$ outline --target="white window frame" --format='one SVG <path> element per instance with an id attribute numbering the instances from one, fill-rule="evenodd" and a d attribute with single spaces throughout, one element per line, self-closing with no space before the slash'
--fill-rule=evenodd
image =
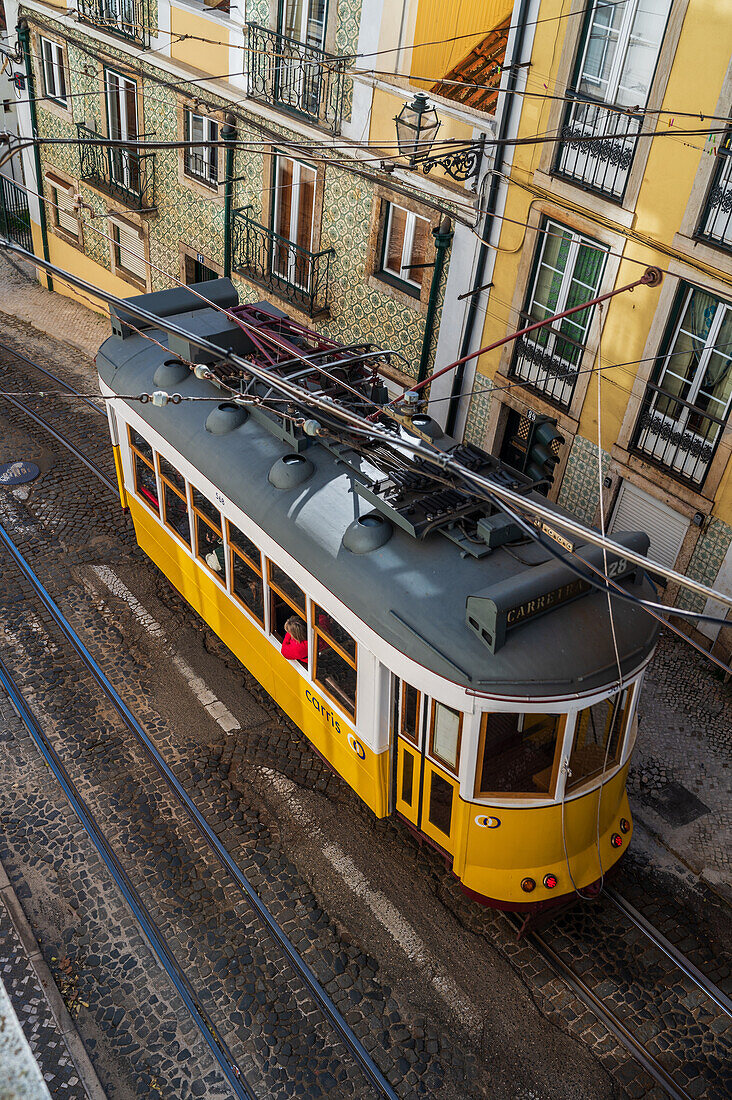
<path id="1" fill-rule="evenodd" d="M 318 181 L 317 170 L 311 165 L 277 152 L 274 157 L 274 169 L 273 173 L 274 191 L 273 214 L 273 232 L 279 236 L 285 236 L 279 233 L 282 185 L 281 181 L 282 163 L 288 160 L 292 166 L 292 184 L 290 213 L 287 239 L 292 245 L 304 249 L 312 254 L 315 232 L 316 198 Z M 302 190 L 301 184 L 303 168 L 313 174 L 313 203 L 310 221 L 310 235 L 307 243 L 297 240 Z M 312 264 L 308 265 L 307 280 L 298 279 L 297 252 L 293 249 L 287 249 L 286 270 L 280 271 L 275 267 L 277 275 L 285 280 L 293 287 L 309 292 L 312 279 Z M 273 258 L 277 255 L 278 242 L 272 239 Z"/>
<path id="2" fill-rule="evenodd" d="M 412 253 L 414 245 L 416 222 L 418 218 L 429 225 L 429 220 L 395 203 L 389 202 L 387 211 L 383 245 L 381 270 L 392 277 L 412 287 L 421 292 L 422 287 L 420 283 L 403 272 L 411 270 L 409 266 L 413 258 Z M 401 265 L 399 271 L 395 271 L 386 265 L 392 229 L 392 212 L 395 207 L 407 214 L 401 253 Z"/>
<path id="3" fill-rule="evenodd" d="M 39 35 L 39 41 L 45 93 L 46 97 L 63 107 L 68 109 L 68 88 L 63 47 L 53 40 Z M 64 90 L 61 95 L 61 86 Z"/>
<path id="4" fill-rule="evenodd" d="M 112 246 L 114 253 L 114 263 L 115 269 L 145 285 L 148 283 L 148 270 L 145 243 L 145 234 L 143 228 L 127 221 L 123 218 L 112 215 L 109 220 L 112 228 Z M 119 229 L 129 233 L 138 233 L 141 243 L 141 260 L 144 274 L 140 274 L 126 264 L 125 260 L 128 256 L 128 250 L 119 244 Z"/>
<path id="5" fill-rule="evenodd" d="M 62 192 L 71 200 L 77 194 L 74 186 L 52 175 L 46 175 L 46 182 L 52 191 L 52 218 L 54 227 L 69 237 L 73 237 L 77 242 L 80 237 L 80 222 L 78 213 L 71 213 L 60 200 Z M 68 217 L 74 221 L 74 229 L 62 224 L 62 217 Z"/>
<path id="6" fill-rule="evenodd" d="M 219 184 L 219 150 L 218 145 L 211 145 L 207 142 L 217 142 L 219 138 L 219 125 L 217 121 L 184 107 L 184 141 L 192 141 L 196 140 L 192 133 L 194 119 L 200 121 L 205 135 L 199 146 L 187 146 L 184 150 L 184 172 L 186 176 L 216 189 Z M 200 156 L 204 165 L 204 171 L 199 174 L 191 164 L 191 154 L 196 154 Z"/>
<path id="7" fill-rule="evenodd" d="M 625 65 L 632 36 L 632 31 L 640 0 L 627 0 L 620 25 L 617 30 L 617 45 L 608 76 L 604 94 L 598 91 L 597 100 L 606 103 L 616 103 L 621 77 Z M 597 15 L 602 6 L 602 0 L 596 0 L 593 10 L 588 16 L 588 22 L 581 62 L 577 70 L 575 85 L 578 89 L 582 82 L 601 84 L 598 80 L 585 71 L 592 35 L 592 30 L 596 22 Z M 656 55 L 653 68 L 649 75 L 648 86 L 643 102 L 638 106 L 645 107 L 647 102 L 665 32 L 665 25 L 664 31 L 656 47 Z M 672 0 L 667 0 L 666 22 L 671 8 Z M 608 39 L 606 35 L 603 56 L 607 53 Z"/>

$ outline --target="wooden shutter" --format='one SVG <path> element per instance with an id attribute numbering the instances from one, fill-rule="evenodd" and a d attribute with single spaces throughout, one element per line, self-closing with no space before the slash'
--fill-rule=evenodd
<path id="1" fill-rule="evenodd" d="M 147 283 L 147 269 L 143 231 L 120 220 L 114 220 L 116 243 L 118 247 L 117 265 L 143 282 Z"/>
<path id="2" fill-rule="evenodd" d="M 689 527 L 689 519 L 626 480 L 622 483 L 609 528 L 610 535 L 616 531 L 645 531 L 650 539 L 649 558 L 665 566 L 674 567 L 685 536 Z"/>
<path id="3" fill-rule="evenodd" d="M 46 177 L 52 189 L 51 195 L 52 201 L 55 205 L 52 210 L 53 217 L 58 228 L 70 235 L 78 239 L 79 235 L 79 226 L 78 213 L 74 206 L 74 202 L 76 198 L 76 192 L 73 186 L 52 176 Z"/>

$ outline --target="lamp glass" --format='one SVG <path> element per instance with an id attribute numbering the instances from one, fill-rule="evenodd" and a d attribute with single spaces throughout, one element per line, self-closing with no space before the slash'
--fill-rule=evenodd
<path id="1" fill-rule="evenodd" d="M 424 93 L 417 93 L 412 102 L 404 105 L 395 120 L 399 153 L 412 159 L 429 155 L 440 125 L 435 108 L 431 106 Z"/>

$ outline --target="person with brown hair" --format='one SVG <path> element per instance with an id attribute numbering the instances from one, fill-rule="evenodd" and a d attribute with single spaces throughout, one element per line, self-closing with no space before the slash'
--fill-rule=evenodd
<path id="1" fill-rule="evenodd" d="M 290 660 L 297 660 L 306 667 L 308 663 L 308 652 L 307 629 L 306 624 L 294 614 L 284 623 L 285 634 L 281 648 L 281 653 Z"/>

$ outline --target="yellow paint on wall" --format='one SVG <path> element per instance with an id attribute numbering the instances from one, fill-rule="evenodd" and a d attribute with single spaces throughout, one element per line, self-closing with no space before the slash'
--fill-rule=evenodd
<path id="1" fill-rule="evenodd" d="M 141 293 L 127 281 L 115 276 L 107 269 L 96 263 L 81 251 L 54 234 L 49 227 L 49 252 L 51 262 L 97 287 L 118 297 L 125 298 Z M 108 313 L 108 306 L 94 299 L 90 294 L 76 290 L 60 277 L 54 276 L 54 290 L 104 314 Z"/>
<path id="2" fill-rule="evenodd" d="M 395 118 L 410 97 L 407 91 L 394 94 L 379 88 L 374 88 L 370 133 L 370 142 L 383 149 L 387 159 L 397 157 Z M 440 114 L 441 124 L 437 137 L 438 142 L 448 139 L 454 139 L 461 142 L 471 142 L 473 138 L 473 127 Z M 449 178 L 438 166 L 430 171 L 430 179 Z M 439 155 L 439 150 L 435 146 L 435 152 Z"/>
<path id="3" fill-rule="evenodd" d="M 474 46 L 484 39 L 489 32 L 507 18 L 513 8 L 513 3 L 508 0 L 419 0 L 413 42 L 428 44 L 412 50 L 411 78 L 424 77 L 429 85 L 438 80 L 470 53 Z"/>
<path id="4" fill-rule="evenodd" d="M 172 3 L 170 8 L 171 28 L 171 57 L 200 71 L 216 76 L 229 73 L 229 34 L 227 28 L 215 21 L 198 15 L 190 10 L 177 7 Z M 176 35 L 192 35 L 190 39 L 176 40 Z M 216 45 L 210 41 L 198 41 L 197 39 L 215 40 Z"/>

